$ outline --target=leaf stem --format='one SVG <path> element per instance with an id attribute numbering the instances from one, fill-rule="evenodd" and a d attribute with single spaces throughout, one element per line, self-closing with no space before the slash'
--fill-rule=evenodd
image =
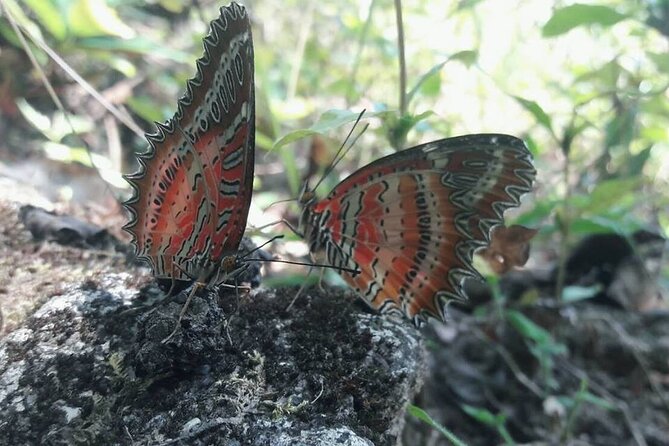
<path id="1" fill-rule="evenodd" d="M 562 205 L 562 212 L 561 221 L 558 223 L 561 234 L 561 238 L 558 259 L 558 270 L 556 280 L 556 287 L 555 289 L 556 299 L 561 302 L 566 279 L 566 269 L 568 253 L 568 244 L 570 235 L 571 217 L 570 201 L 572 193 L 570 181 L 570 154 L 567 147 L 563 152 L 565 156 L 565 160 L 563 168 L 563 180 L 565 187 L 565 192 Z"/>
<path id="2" fill-rule="evenodd" d="M 366 45 L 372 21 L 373 10 L 378 0 L 372 0 L 369 6 L 365 23 L 358 40 L 358 47 L 354 58 L 353 63 L 349 77 L 350 81 L 347 87 L 346 95 L 347 105 L 349 107 L 354 97 L 355 81 L 362 57 L 363 51 Z"/>
<path id="3" fill-rule="evenodd" d="M 397 33 L 399 57 L 399 70 L 400 90 L 399 107 L 400 117 L 405 116 L 407 111 L 407 105 L 406 86 L 407 82 L 406 73 L 405 46 L 404 35 L 401 0 L 394 0 L 395 5 L 397 28 Z"/>

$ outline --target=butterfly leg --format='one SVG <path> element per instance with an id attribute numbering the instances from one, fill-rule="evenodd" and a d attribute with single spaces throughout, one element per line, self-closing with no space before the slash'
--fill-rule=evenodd
<path id="1" fill-rule="evenodd" d="M 176 334 L 179 330 L 181 322 L 195 293 L 201 288 L 205 286 L 205 284 L 200 282 L 195 282 L 192 289 L 187 298 L 182 308 L 177 321 L 173 330 L 166 338 L 161 341 L 162 344 L 165 344 L 171 340 Z"/>
<path id="2" fill-rule="evenodd" d="M 231 313 L 229 317 L 227 317 L 224 323 L 224 327 L 227 338 L 231 346 L 234 345 L 229 331 L 229 327 L 232 320 L 238 313 L 240 304 L 239 305 L 240 299 L 239 292 L 237 284 L 236 277 L 235 278 L 235 310 Z"/>
<path id="3" fill-rule="evenodd" d="M 172 261 L 171 270 L 172 268 L 171 275 L 171 283 L 170 287 L 166 296 L 167 298 L 171 297 L 174 290 L 176 286 L 176 282 L 175 278 L 176 274 L 175 269 L 176 264 Z"/>
<path id="4" fill-rule="evenodd" d="M 166 296 L 166 298 L 170 298 L 176 287 L 176 280 L 174 279 L 174 275 L 172 275 L 171 280 L 171 285 Z"/>
<path id="5" fill-rule="evenodd" d="M 308 284 L 308 280 L 306 280 L 313 270 L 314 266 L 310 266 L 306 276 L 304 282 L 298 290 L 294 297 L 290 303 L 286 308 L 285 311 L 290 311 L 290 310 L 298 298 L 306 288 Z"/>
<path id="6" fill-rule="evenodd" d="M 189 274 L 189 273 L 177 264 L 172 262 L 171 285 L 166 296 L 166 303 L 171 301 L 172 296 L 173 298 L 173 293 L 176 287 L 176 268 L 188 277 L 195 282 L 197 282 L 197 279 Z"/>
<path id="7" fill-rule="evenodd" d="M 219 268 L 214 279 L 211 283 L 220 283 L 219 287 L 233 288 L 237 291 L 240 287 L 246 292 L 250 292 L 251 287 L 242 285 L 238 285 L 236 280 L 237 276 L 246 270 L 250 266 L 247 264 L 242 264 L 242 265 L 231 271 L 227 273 L 224 273 L 223 279 L 221 279 L 221 269 Z M 232 285 L 225 283 L 229 278 L 233 278 L 235 282 L 234 285 Z"/>
<path id="8" fill-rule="evenodd" d="M 325 268 L 320 268 L 320 271 L 318 283 L 318 287 L 321 292 L 324 292 L 325 290 L 324 286 L 323 285 L 324 276 L 325 272 Z"/>
<path id="9" fill-rule="evenodd" d="M 260 231 L 268 227 L 273 226 L 280 224 L 284 224 L 288 229 L 296 235 L 303 238 L 304 236 L 301 232 L 296 229 L 291 223 L 284 219 L 281 219 L 276 221 L 268 223 L 259 227 L 256 227 L 252 228 L 253 230 Z"/>

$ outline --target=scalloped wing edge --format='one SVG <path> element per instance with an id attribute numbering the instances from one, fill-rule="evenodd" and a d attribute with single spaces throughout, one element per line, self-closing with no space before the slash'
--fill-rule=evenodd
<path id="1" fill-rule="evenodd" d="M 219 10 L 220 16 L 210 22 L 209 32 L 203 40 L 204 53 L 196 62 L 196 72 L 193 78 L 187 81 L 185 92 L 177 101 L 177 110 L 172 118 L 163 123 L 154 122 L 155 132 L 145 134 L 148 144 L 147 151 L 135 154 L 139 167 L 135 173 L 122 175 L 132 188 L 131 196 L 122 203 L 129 215 L 129 221 L 121 228 L 131 235 L 131 242 L 138 259 L 151 264 L 150 257 L 139 255 L 139 249 L 137 235 L 135 228 L 138 220 L 137 211 L 134 206 L 139 200 L 141 192 L 139 189 L 137 181 L 146 177 L 147 165 L 155 157 L 156 145 L 161 143 L 170 135 L 176 131 L 176 124 L 183 116 L 184 108 L 192 104 L 194 89 L 200 86 L 203 78 L 203 69 L 209 64 L 212 50 L 218 45 L 221 33 L 227 29 L 228 19 L 234 20 L 248 16 L 246 9 L 233 1 L 229 6 L 222 6 Z"/>
<path id="2" fill-rule="evenodd" d="M 448 272 L 448 279 L 456 293 L 443 291 L 436 296 L 438 307 L 441 314 L 436 315 L 426 310 L 422 310 L 414 316 L 412 321 L 417 328 L 425 325 L 430 317 L 439 319 L 443 321 L 447 320 L 447 307 L 454 301 L 467 301 L 468 297 L 464 289 L 466 280 L 470 279 L 485 282 L 485 278 L 481 274 L 473 265 L 473 259 L 476 251 L 490 245 L 493 229 L 504 225 L 504 213 L 509 209 L 517 207 L 521 204 L 522 197 L 531 192 L 537 171 L 533 165 L 533 157 L 525 143 L 520 139 L 514 137 L 515 142 L 520 143 L 511 147 L 519 151 L 514 157 L 527 167 L 514 170 L 514 175 L 523 181 L 524 185 L 520 187 L 512 185 L 508 186 L 504 189 L 510 201 L 496 201 L 491 205 L 496 217 L 480 219 L 478 223 L 485 240 L 478 240 L 470 237 L 462 221 L 456 223 L 456 227 L 463 235 L 467 235 L 468 239 L 460 242 L 456 248 L 456 253 L 463 261 L 465 268 L 455 268 Z M 473 213 L 459 215 L 457 219 L 464 220 L 470 218 Z"/>

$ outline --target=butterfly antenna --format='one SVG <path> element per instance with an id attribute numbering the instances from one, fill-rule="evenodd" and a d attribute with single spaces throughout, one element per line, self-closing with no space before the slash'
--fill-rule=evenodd
<path id="1" fill-rule="evenodd" d="M 333 158 L 333 160 L 330 164 L 326 169 L 321 177 L 312 190 L 316 190 L 316 189 L 322 182 L 333 170 L 336 166 L 350 149 L 353 144 L 350 145 L 345 149 L 348 141 L 359 122 L 366 111 L 366 109 L 363 109 L 357 118 L 343 142 Z M 362 132 L 351 142 L 355 143 L 359 137 L 362 133 Z M 368 126 L 368 125 L 363 129 L 363 133 L 364 132 Z"/>
<path id="2" fill-rule="evenodd" d="M 335 269 L 339 271 L 347 272 L 352 274 L 356 274 L 360 272 L 360 270 L 343 267 L 330 265 L 292 261 L 280 259 L 250 259 L 246 257 L 261 249 L 265 246 L 275 241 L 275 240 L 284 238 L 284 234 L 280 234 L 273 237 L 245 254 L 239 258 L 240 261 L 251 262 L 258 262 L 281 263 L 304 266 Z"/>
<path id="3" fill-rule="evenodd" d="M 332 269 L 345 272 L 352 274 L 356 274 L 360 273 L 360 270 L 344 267 L 325 264 L 312 263 L 304 262 L 292 261 L 281 259 L 248 259 L 244 261 L 252 262 L 251 261 L 259 262 L 280 263 L 296 265 L 303 266 L 316 267 Z"/>
<path id="4" fill-rule="evenodd" d="M 289 198 L 291 199 L 286 199 L 280 200 L 273 202 L 263 209 L 263 212 L 267 211 L 269 208 L 277 204 L 282 203 L 296 201 L 299 199 L 297 198 Z"/>
<path id="5" fill-rule="evenodd" d="M 350 143 L 347 149 L 342 153 L 340 157 L 336 160 L 335 165 L 341 161 L 346 155 L 356 144 L 358 140 L 365 132 L 368 128 L 369 126 L 368 122 L 362 129 L 354 138 Z"/>
<path id="6" fill-rule="evenodd" d="M 251 250 L 240 257 L 240 260 L 244 259 L 253 253 L 260 250 L 261 249 L 265 246 L 275 241 L 275 240 L 283 238 L 285 236 L 282 234 L 273 237 L 268 240 L 259 246 Z M 246 259 L 248 260 L 246 261 L 250 260 L 252 259 Z"/>

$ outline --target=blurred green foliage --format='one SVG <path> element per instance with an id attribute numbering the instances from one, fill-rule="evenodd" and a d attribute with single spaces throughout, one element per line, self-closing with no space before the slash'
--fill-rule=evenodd
<path id="1" fill-rule="evenodd" d="M 422 409 L 414 405 L 410 404 L 408 407 L 407 412 L 412 416 L 422 421 L 436 430 L 442 434 L 452 445 L 457 446 L 466 446 L 466 444 L 454 434 L 446 428 L 437 422 L 426 412 Z"/>

